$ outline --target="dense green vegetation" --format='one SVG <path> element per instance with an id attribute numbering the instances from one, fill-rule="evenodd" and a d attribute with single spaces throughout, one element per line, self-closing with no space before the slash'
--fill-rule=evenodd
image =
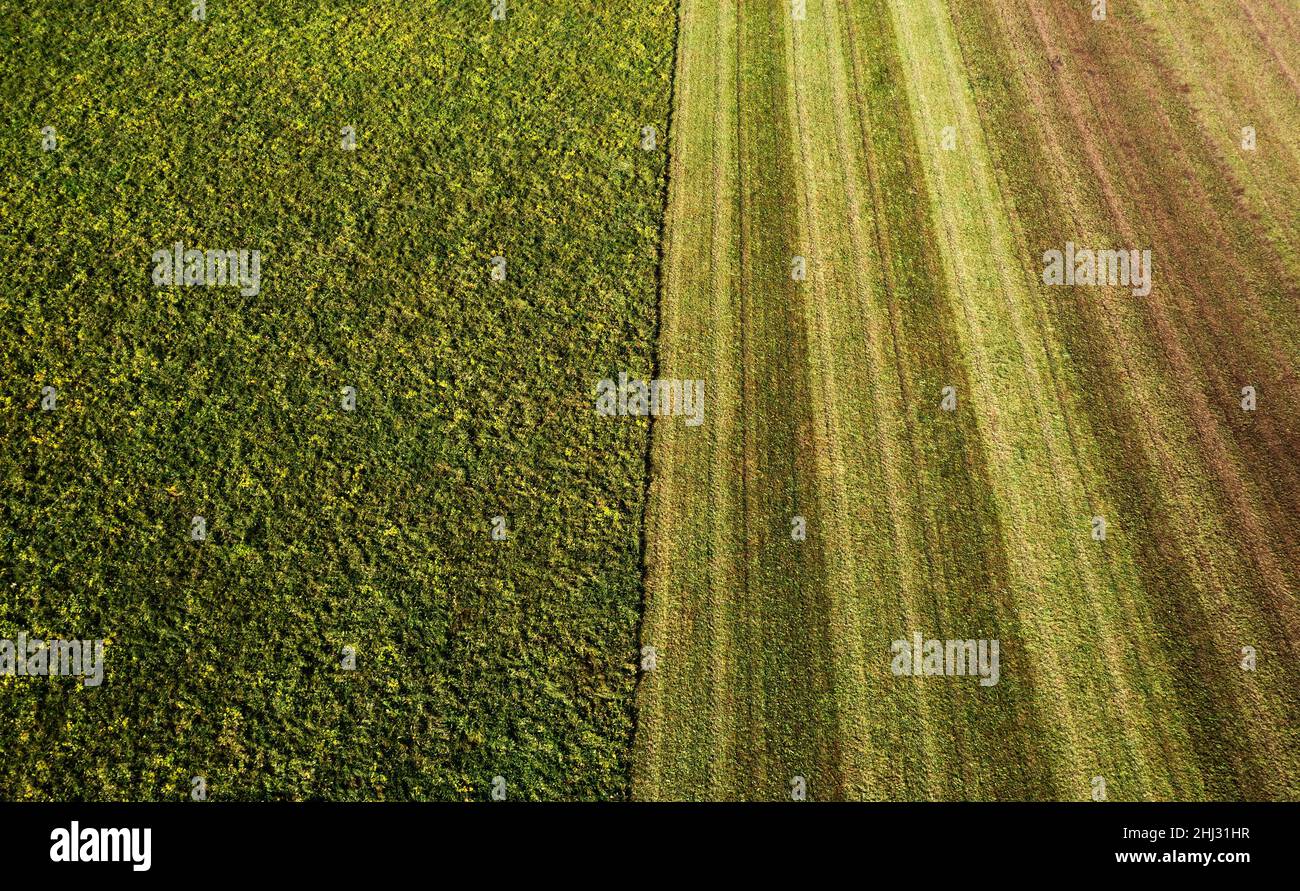
<path id="1" fill-rule="evenodd" d="M 614 370 L 650 367 L 674 17 L 669 0 L 511 4 L 502 23 L 478 0 L 401 3 L 208 0 L 206 22 L 191 22 L 189 3 L 5 2 L 1 3 L 0 257 L 0 637 L 107 638 L 104 686 L 85 690 L 72 679 L 0 677 L 0 798 L 187 798 L 192 776 L 206 776 L 211 798 L 487 798 L 493 776 L 505 776 L 509 798 L 612 798 L 628 794 L 647 424 L 601 420 L 591 408 L 595 381 Z M 188 247 L 261 251 L 261 290 L 153 286 L 151 254 L 179 240 Z M 660 151 L 641 150 L 642 126 L 658 127 Z M 190 541 L 191 517 L 206 518 L 207 541 Z M 42 387 L 57 387 L 57 409 L 40 411 Z M 491 281 L 491 258 L 506 257 L 506 281 Z M 339 669 L 343 647 L 356 647 L 356 670 Z M 506 517 L 508 539 L 491 539 L 494 516 Z M 56 128 L 57 150 L 42 151 L 45 126 Z M 356 150 L 342 149 L 342 127 L 355 128 Z M 347 386 L 357 388 L 355 413 L 340 404 Z"/>

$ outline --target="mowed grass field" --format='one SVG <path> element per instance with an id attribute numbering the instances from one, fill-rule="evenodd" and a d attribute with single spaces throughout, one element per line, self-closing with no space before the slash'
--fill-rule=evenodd
<path id="1" fill-rule="evenodd" d="M 808 0 L 802 20 L 788 3 L 681 0 L 658 357 L 660 376 L 708 381 L 706 424 L 657 419 L 653 434 L 643 646 L 655 646 L 658 665 L 640 681 L 633 795 L 642 798 L 788 799 L 802 777 L 810 799 L 1294 799 L 1300 797 L 1300 291 L 1299 16 L 1288 3 L 1151 0 L 1112 5 L 1104 21 L 1074 0 Z M 1067 245 L 1152 251 L 1154 288 L 1045 286 L 1042 254 Z M 920 634 L 929 639 L 997 639 L 1001 678 L 895 676 L 890 643 Z M 807 279 L 792 277 L 792 258 L 806 257 Z M 1243 127 L 1255 128 L 1258 145 L 1243 149 Z M 1244 386 L 1258 397 L 1253 410 L 1242 409 Z"/>
<path id="2" fill-rule="evenodd" d="M 189 1 L 0 3 L 0 167 L 0 637 L 106 639 L 103 686 L 84 689 L 75 678 L 0 677 L 0 797 L 7 799 L 189 799 L 194 777 L 205 777 L 208 798 L 485 799 L 500 775 L 507 798 L 621 799 L 629 794 L 648 422 L 600 419 L 591 407 L 597 379 L 651 368 L 666 152 L 642 150 L 642 127 L 667 131 L 675 17 L 668 0 L 510 2 L 505 21 L 492 21 L 487 1 L 331 2 L 208 0 L 206 22 L 191 21 Z M 179 241 L 192 248 L 260 250 L 261 289 L 154 286 L 152 253 Z M 205 518 L 206 541 L 190 540 L 193 517 Z M 40 410 L 45 386 L 58 392 L 54 411 Z M 494 256 L 506 258 L 505 280 L 491 280 Z M 504 517 L 507 538 L 491 538 L 493 517 Z M 344 387 L 356 388 L 355 412 L 343 409 Z M 355 648 L 355 670 L 341 668 L 345 647 Z M 56 150 L 43 151 L 44 127 L 57 136 Z"/>

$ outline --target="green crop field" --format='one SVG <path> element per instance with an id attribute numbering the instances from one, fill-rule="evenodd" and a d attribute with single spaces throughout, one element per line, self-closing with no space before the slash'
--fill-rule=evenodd
<path id="1" fill-rule="evenodd" d="M 1285 0 L 308 0 L 139 0 L 125 4 L 0 0 L 0 258 L 0 799 L 239 799 L 1142 800 L 1300 799 L 1300 9 Z M 103 640 L 102 684 L 10 669 L 12 641 Z M 605 380 L 657 380 L 653 401 L 602 403 Z"/>
<path id="2" fill-rule="evenodd" d="M 511 798 L 614 798 L 628 795 L 647 424 L 604 423 L 589 409 L 594 382 L 612 369 L 650 367 L 666 153 L 641 150 L 642 127 L 666 133 L 674 20 L 669 2 L 515 3 L 503 22 L 483 2 L 207 2 L 205 22 L 192 21 L 189 3 L 0 3 L 3 133 L 0 137 L 0 249 L 7 271 L 0 290 L 0 637 L 105 639 L 103 686 L 0 677 L 0 798 L 190 798 L 192 777 L 204 777 L 209 798 L 488 798 L 493 777 L 504 776 Z M 154 285 L 152 253 L 180 241 L 188 248 L 260 250 L 260 290 Z M 44 386 L 56 388 L 56 410 L 40 411 Z M 193 517 L 205 518 L 206 541 L 190 540 Z M 43 127 L 54 127 L 58 148 L 43 152 Z M 504 517 L 507 538 L 492 539 L 493 517 Z M 495 256 L 506 260 L 504 281 L 492 281 Z M 343 410 L 344 387 L 355 388 L 355 411 Z M 350 645 L 356 669 L 339 667 Z"/>

